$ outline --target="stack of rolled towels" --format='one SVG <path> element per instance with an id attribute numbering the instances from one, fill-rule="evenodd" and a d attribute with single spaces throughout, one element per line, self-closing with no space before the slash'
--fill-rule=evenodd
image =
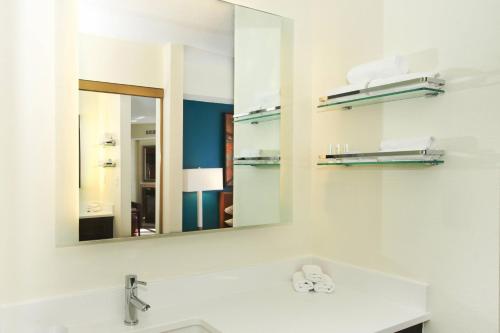
<path id="1" fill-rule="evenodd" d="M 307 292 L 332 293 L 335 289 L 335 285 L 331 277 L 324 273 L 320 267 L 316 265 L 304 265 L 301 270 L 294 273 L 292 280 L 295 291 L 304 293 Z"/>

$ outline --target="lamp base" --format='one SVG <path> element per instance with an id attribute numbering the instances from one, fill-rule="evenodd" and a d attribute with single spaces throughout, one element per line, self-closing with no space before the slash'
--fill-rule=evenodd
<path id="1" fill-rule="evenodd" d="M 197 194 L 197 226 L 198 230 L 203 230 L 203 196 L 202 191 L 198 191 Z"/>

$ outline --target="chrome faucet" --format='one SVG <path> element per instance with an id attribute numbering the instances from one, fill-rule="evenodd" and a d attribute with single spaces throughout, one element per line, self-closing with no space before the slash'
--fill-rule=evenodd
<path id="1" fill-rule="evenodd" d="M 137 309 L 142 310 L 140 311 L 145 312 L 150 309 L 150 305 L 144 302 L 137 297 L 137 285 L 147 285 L 147 283 L 142 281 L 137 281 L 137 275 L 126 275 L 125 280 L 125 324 L 131 326 L 138 324 L 137 313 Z"/>

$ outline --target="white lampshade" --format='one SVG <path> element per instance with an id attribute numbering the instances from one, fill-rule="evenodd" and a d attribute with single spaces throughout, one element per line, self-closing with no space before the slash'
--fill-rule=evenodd
<path id="1" fill-rule="evenodd" d="M 199 168 L 197 169 L 183 169 L 183 191 L 186 192 L 210 191 L 217 190 L 223 190 L 223 168 Z"/>

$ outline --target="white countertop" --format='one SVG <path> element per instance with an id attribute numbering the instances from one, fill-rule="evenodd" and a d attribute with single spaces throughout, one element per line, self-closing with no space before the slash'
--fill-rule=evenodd
<path id="1" fill-rule="evenodd" d="M 71 328 L 68 333 L 107 333 L 140 332 L 145 329 L 157 326 L 161 326 L 192 319 L 200 319 L 208 323 L 222 333 L 333 333 L 392 333 L 429 320 L 429 316 L 427 312 L 405 306 L 380 299 L 371 298 L 361 293 L 341 287 L 333 294 L 297 294 L 288 287 L 284 287 L 247 292 L 196 303 L 188 306 L 155 309 L 153 304 L 149 317 L 139 312 L 140 324 L 133 328 L 125 328 L 122 323 L 102 322 L 98 325 L 78 325 Z"/>
<path id="2" fill-rule="evenodd" d="M 46 326 L 63 325 L 68 328 L 68 333 L 138 333 L 145 330 L 149 333 L 161 333 L 160 327 L 182 321 L 195 319 L 204 321 L 223 333 L 393 333 L 429 320 L 430 316 L 425 307 L 427 285 L 416 282 L 313 257 L 294 259 L 236 270 L 152 282 L 147 288 L 140 288 L 139 297 L 152 305 L 151 310 L 145 313 L 139 312 L 139 325 L 127 328 L 123 323 L 123 288 L 117 288 L 100 295 L 87 294 L 51 304 L 42 304 Z M 336 290 L 333 294 L 297 293 L 293 290 L 289 279 L 292 272 L 305 263 L 319 263 L 336 281 Z M 44 321 L 38 317 L 38 323 Z M 59 311 L 59 316 L 53 315 Z"/>
<path id="3" fill-rule="evenodd" d="M 113 209 L 113 205 L 109 205 L 103 204 L 101 210 L 100 210 L 96 212 L 90 212 L 85 209 L 85 205 L 80 204 L 80 208 L 79 217 L 81 219 L 95 218 L 108 217 L 112 217 L 114 216 Z"/>

